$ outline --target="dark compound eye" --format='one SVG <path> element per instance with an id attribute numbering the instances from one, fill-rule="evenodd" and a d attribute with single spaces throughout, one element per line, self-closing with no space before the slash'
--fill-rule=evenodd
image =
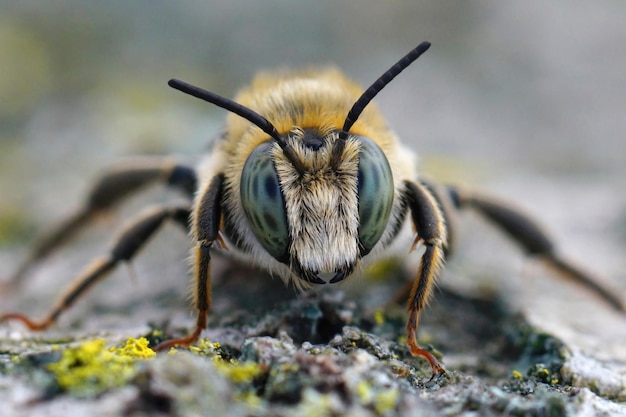
<path id="1" fill-rule="evenodd" d="M 243 168 L 240 187 L 240 194 L 244 211 L 254 234 L 263 247 L 275 258 L 281 262 L 286 262 L 288 258 L 289 234 L 284 201 L 277 173 L 271 156 L 272 142 L 268 142 L 258 146 L 249 156 Z"/>
<path id="2" fill-rule="evenodd" d="M 363 256 L 370 252 L 382 235 L 387 225 L 393 203 L 394 189 L 393 176 L 387 158 L 381 149 L 372 140 L 360 136 L 361 146 L 358 170 L 358 205 L 360 221 L 359 236 L 361 247 L 361 255 Z"/>

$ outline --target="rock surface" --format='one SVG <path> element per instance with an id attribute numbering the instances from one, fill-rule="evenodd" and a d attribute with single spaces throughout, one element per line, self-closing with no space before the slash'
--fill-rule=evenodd
<path id="1" fill-rule="evenodd" d="M 431 379 L 430 367 L 423 360 L 411 357 L 403 343 L 404 308 L 392 305 L 367 308 L 358 298 L 364 291 L 338 290 L 296 296 L 282 289 L 281 283 L 259 276 L 260 285 L 245 290 L 250 273 L 234 274 L 214 291 L 223 300 L 199 346 L 188 351 L 169 352 L 133 363 L 131 377 L 105 389 L 96 384 L 95 376 L 75 389 L 59 386 L 59 375 L 48 370 L 51 363 L 58 363 L 63 353 L 97 337 L 104 337 L 111 346 L 123 344 L 125 337 L 145 335 L 153 344 L 165 338 L 184 334 L 194 322 L 189 317 L 155 323 L 148 329 L 125 327 L 124 323 L 142 323 L 142 317 L 164 317 L 154 306 L 168 307 L 172 300 L 166 292 L 130 306 L 117 327 L 103 332 L 91 327 L 112 321 L 111 312 L 90 308 L 91 319 L 78 318 L 68 331 L 66 324 L 44 334 L 30 334 L 16 326 L 3 326 L 0 344 L 0 415 L 31 416 L 117 415 L 132 416 L 147 415 L 180 416 L 206 415 L 255 416 L 404 416 L 408 415 L 483 416 L 501 415 L 556 416 L 626 415 L 623 363 L 601 361 L 564 342 L 493 298 L 472 298 L 441 288 L 424 317 L 419 341 L 441 356 L 448 373 Z M 373 282 L 364 292 L 374 294 L 394 289 L 393 283 Z M 258 294 L 275 294 L 245 309 Z M 85 365 L 76 364 L 65 371 L 70 374 Z M 106 374 L 118 368 L 105 364 Z"/>

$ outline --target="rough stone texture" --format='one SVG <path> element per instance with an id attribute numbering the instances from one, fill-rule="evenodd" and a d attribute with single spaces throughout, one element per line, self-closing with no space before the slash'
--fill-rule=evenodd
<path id="1" fill-rule="evenodd" d="M 228 284 L 215 289 L 220 298 L 234 301 L 229 312 L 216 313 L 205 336 L 220 343 L 189 353 L 164 354 L 137 364 L 134 377 L 125 385 L 88 398 L 79 398 L 59 390 L 51 374 L 45 371 L 46 364 L 59 360 L 60 351 L 50 349 L 53 344 L 60 345 L 62 350 L 78 341 L 100 336 L 108 337 L 112 344 L 121 343 L 120 335 L 139 330 L 122 329 L 106 332 L 58 329 L 51 334 L 31 335 L 12 325 L 0 343 L 2 377 L 0 384 L 1 415 L 72 416 L 87 412 L 91 415 L 142 415 L 185 416 L 205 415 L 256 416 L 403 416 L 407 415 L 484 416 L 500 415 L 555 416 L 619 415 L 626 412 L 623 374 L 617 364 L 601 363 L 529 323 L 522 315 L 513 313 L 496 300 L 472 298 L 441 289 L 424 317 L 419 340 L 427 346 L 435 346 L 448 370 L 447 374 L 431 379 L 430 368 L 423 360 L 411 357 L 403 343 L 404 309 L 399 306 L 369 309 L 340 291 L 321 292 L 297 297 L 279 289 L 282 284 L 263 277 L 257 277 L 264 284 L 250 292 L 241 284 L 250 278 L 250 273 L 232 274 Z M 181 319 L 181 325 L 158 323 L 143 332 L 154 340 L 154 328 L 164 330 L 156 339 L 179 335 L 192 325 L 192 319 Z M 258 290 L 282 294 L 281 300 L 267 298 L 248 310 L 236 307 L 259 295 Z M 156 312 L 139 304 L 128 312 L 128 321 L 141 320 L 139 316 Z M 235 369 L 251 362 L 259 365 L 253 372 L 223 372 L 223 366 Z M 391 285 L 372 282 L 369 291 L 384 290 Z M 91 327 L 100 320 L 81 321 L 80 326 Z M 90 314 L 105 318 L 109 313 L 90 310 Z M 227 364 L 216 368 L 216 356 Z M 149 303 L 159 304 L 160 294 Z"/>

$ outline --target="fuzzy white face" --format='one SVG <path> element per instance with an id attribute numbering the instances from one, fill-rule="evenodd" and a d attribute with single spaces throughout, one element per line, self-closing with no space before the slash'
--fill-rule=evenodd
<path id="1" fill-rule="evenodd" d="M 303 281 L 302 285 L 327 282 L 321 277 L 329 277 L 331 283 L 339 281 L 352 273 L 362 257 L 374 247 L 386 229 L 394 201 L 394 181 L 387 159 L 380 148 L 371 140 L 350 134 L 335 167 L 331 162 L 337 137 L 337 132 L 304 131 L 298 128 L 290 133 L 288 140 L 304 167 L 303 173 L 298 171 L 276 143 L 269 142 L 259 145 L 246 161 L 241 178 L 241 199 L 243 210 L 257 240 L 274 259 L 288 266 L 292 273 Z"/>

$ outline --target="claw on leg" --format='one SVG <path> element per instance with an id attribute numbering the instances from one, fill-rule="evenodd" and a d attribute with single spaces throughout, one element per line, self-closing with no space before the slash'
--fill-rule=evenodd
<path id="1" fill-rule="evenodd" d="M 412 356 L 420 356 L 427 360 L 432 369 L 433 377 L 443 374 L 446 372 L 444 367 L 439 362 L 434 355 L 420 347 L 416 339 L 416 335 L 418 320 L 418 312 L 413 309 L 410 313 L 406 328 L 407 336 L 407 344 L 411 352 Z"/>
<path id="2" fill-rule="evenodd" d="M 181 338 L 168 340 L 160 343 L 153 350 L 158 352 L 162 352 L 174 347 L 188 347 L 197 341 L 198 341 L 202 331 L 206 328 L 207 322 L 207 318 L 208 310 L 204 310 L 199 312 L 199 313 L 195 329 L 190 335 Z"/>
<path id="3" fill-rule="evenodd" d="M 34 321 L 29 318 L 25 315 L 18 313 L 8 313 L 0 316 L 0 323 L 10 321 L 18 321 L 25 325 L 29 330 L 36 331 L 42 331 L 48 329 L 54 322 L 54 318 L 50 317 L 40 321 Z"/>

